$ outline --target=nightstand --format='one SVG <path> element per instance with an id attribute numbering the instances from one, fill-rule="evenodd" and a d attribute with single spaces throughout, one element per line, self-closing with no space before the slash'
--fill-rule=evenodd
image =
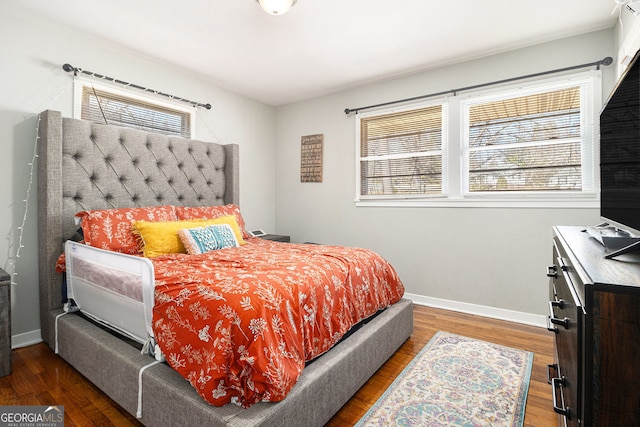
<path id="1" fill-rule="evenodd" d="M 259 237 L 263 239 L 281 242 L 285 242 L 289 243 L 290 241 L 290 236 L 283 235 L 269 234 L 265 234 L 267 235 L 259 236 Z"/>
<path id="2" fill-rule="evenodd" d="M 10 375 L 12 369 L 11 358 L 11 316 L 10 275 L 0 268 L 0 376 Z"/>

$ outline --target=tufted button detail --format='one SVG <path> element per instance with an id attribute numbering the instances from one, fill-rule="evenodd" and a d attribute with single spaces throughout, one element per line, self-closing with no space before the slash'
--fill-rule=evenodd
<path id="1" fill-rule="evenodd" d="M 157 161 L 156 165 L 158 168 L 162 168 L 163 166 L 163 162 L 161 161 Z"/>
<path id="2" fill-rule="evenodd" d="M 180 201 L 184 200 L 184 196 L 183 195 L 179 195 L 178 194 L 177 199 Z"/>
<path id="3" fill-rule="evenodd" d="M 109 162 L 108 163 L 112 162 L 113 158 L 113 156 L 109 154 L 104 157 L 105 162 Z"/>
<path id="4" fill-rule="evenodd" d="M 144 180 L 145 184 L 147 184 L 147 185 L 151 182 L 151 178 L 149 177 L 145 177 Z"/>
<path id="5" fill-rule="evenodd" d="M 112 194 L 108 193 L 103 196 L 106 198 L 104 199 L 108 201 L 113 199 L 113 198 Z"/>
<path id="6" fill-rule="evenodd" d="M 188 179 L 188 185 L 191 185 L 189 186 L 193 185 L 193 181 L 194 183 L 193 179 Z"/>
<path id="7" fill-rule="evenodd" d="M 193 152 L 193 148 L 190 146 L 189 145 L 188 152 L 190 154 L 194 153 Z"/>
<path id="8" fill-rule="evenodd" d="M 156 200 L 159 202 L 160 202 L 165 198 L 160 194 L 156 196 Z"/>
<path id="9" fill-rule="evenodd" d="M 97 177 L 94 173 L 93 173 L 89 175 L 89 180 L 93 182 L 96 181 Z"/>
<path id="10" fill-rule="evenodd" d="M 204 199 L 204 196 L 199 194 L 197 196 L 197 200 L 200 201 Z"/>
<path id="11" fill-rule="evenodd" d="M 168 178 L 167 181 L 169 185 L 173 185 L 174 181 L 174 179 L 172 178 Z"/>
<path id="12" fill-rule="evenodd" d="M 132 160 L 132 164 L 135 166 L 137 166 L 139 163 L 139 159 L 137 158 L 133 158 Z"/>
<path id="13" fill-rule="evenodd" d="M 134 194 L 131 199 L 132 199 L 133 202 L 137 202 L 139 200 L 139 196 L 136 194 Z"/>
<path id="14" fill-rule="evenodd" d="M 178 166 L 179 169 L 183 169 L 184 168 L 184 164 L 183 162 L 179 162 L 177 166 Z"/>

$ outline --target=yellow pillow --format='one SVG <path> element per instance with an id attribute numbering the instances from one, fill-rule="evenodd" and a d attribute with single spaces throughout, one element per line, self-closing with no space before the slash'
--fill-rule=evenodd
<path id="1" fill-rule="evenodd" d="M 133 222 L 132 227 L 133 232 L 142 239 L 144 256 L 150 258 L 165 254 L 176 253 L 186 253 L 186 250 L 178 235 L 178 230 L 217 224 L 226 224 L 230 225 L 240 245 L 247 243 L 243 240 L 241 231 L 234 215 L 229 215 L 213 219 L 174 221 L 159 222 L 137 221 Z"/>

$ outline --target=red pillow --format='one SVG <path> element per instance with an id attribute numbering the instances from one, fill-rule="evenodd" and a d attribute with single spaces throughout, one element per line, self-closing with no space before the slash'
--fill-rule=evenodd
<path id="1" fill-rule="evenodd" d="M 235 215 L 239 227 L 242 232 L 242 237 L 246 239 L 250 237 L 245 228 L 245 223 L 241 214 L 240 209 L 237 205 L 231 204 L 220 206 L 208 206 L 198 207 L 176 206 L 176 214 L 179 220 L 209 219 L 213 219 L 229 215 Z"/>
<path id="2" fill-rule="evenodd" d="M 137 221 L 150 221 L 157 222 L 178 220 L 174 206 L 153 206 L 151 207 L 123 208 L 100 210 L 83 211 L 76 214 L 82 220 L 81 225 L 83 232 L 85 243 L 91 246 L 127 254 L 139 254 L 141 250 L 141 243 L 137 237 L 132 231 L 132 222 Z"/>

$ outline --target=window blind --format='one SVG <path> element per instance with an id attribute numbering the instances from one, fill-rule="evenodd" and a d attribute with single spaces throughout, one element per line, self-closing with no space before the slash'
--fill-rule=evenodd
<path id="1" fill-rule="evenodd" d="M 362 118 L 360 122 L 360 187 L 361 196 L 373 195 L 391 196 L 425 194 L 440 194 L 442 190 L 442 104 L 414 110 Z"/>
<path id="2" fill-rule="evenodd" d="M 191 115 L 187 112 L 128 97 L 88 86 L 84 86 L 82 90 L 82 109 L 81 118 L 87 120 L 109 124 L 136 128 L 147 131 L 151 131 L 169 135 L 174 135 L 186 138 L 191 138 Z"/>
<path id="3" fill-rule="evenodd" d="M 470 192 L 494 191 L 535 191 L 582 190 L 581 117 L 581 87 L 571 87 L 564 89 L 472 105 L 469 109 L 468 147 L 469 151 L 468 171 L 469 177 L 468 183 Z"/>

